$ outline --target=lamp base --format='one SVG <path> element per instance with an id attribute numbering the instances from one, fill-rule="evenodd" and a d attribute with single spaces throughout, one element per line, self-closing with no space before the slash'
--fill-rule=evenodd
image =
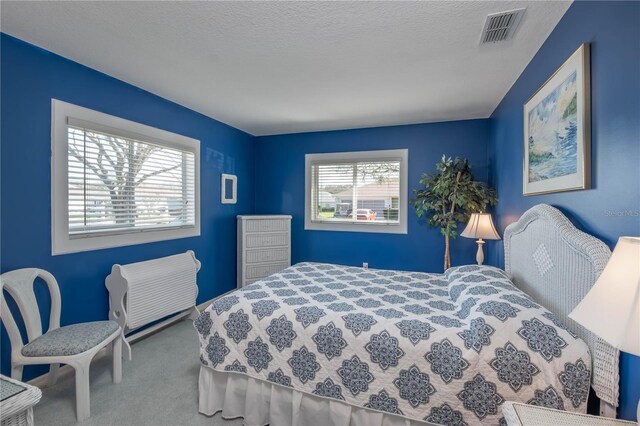
<path id="1" fill-rule="evenodd" d="M 476 256 L 476 260 L 478 264 L 478 265 L 482 265 L 484 261 L 484 257 L 483 248 L 484 243 L 483 239 L 479 239 L 476 241 L 478 245 L 478 248 Z"/>

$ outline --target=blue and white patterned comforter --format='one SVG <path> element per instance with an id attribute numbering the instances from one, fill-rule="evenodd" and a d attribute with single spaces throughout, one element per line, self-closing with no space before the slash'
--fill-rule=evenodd
<path id="1" fill-rule="evenodd" d="M 508 400 L 585 413 L 590 383 L 591 358 L 585 343 L 575 337 L 548 311 L 515 287 L 501 269 L 485 266 L 452 267 L 444 274 L 434 274 L 365 269 L 327 264 L 301 263 L 215 301 L 194 323 L 200 335 L 201 363 L 217 371 L 240 373 L 319 396 L 338 399 L 353 405 L 399 414 L 411 418 L 449 425 L 504 424 L 499 405 Z"/>

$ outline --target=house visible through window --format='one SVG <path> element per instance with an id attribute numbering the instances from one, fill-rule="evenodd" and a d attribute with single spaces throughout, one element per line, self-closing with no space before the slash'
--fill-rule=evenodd
<path id="1" fill-rule="evenodd" d="M 199 235 L 199 141 L 58 101 L 54 101 L 53 176 L 53 192 L 52 196 L 54 220 L 53 254 L 133 244 Z"/>
<path id="2" fill-rule="evenodd" d="M 399 233 L 406 232 L 406 168 L 407 150 L 391 150 L 348 153 L 322 154 L 307 154 L 307 201 L 305 223 L 306 229 L 343 230 L 352 231 Z M 383 225 L 393 225 L 387 229 Z"/>

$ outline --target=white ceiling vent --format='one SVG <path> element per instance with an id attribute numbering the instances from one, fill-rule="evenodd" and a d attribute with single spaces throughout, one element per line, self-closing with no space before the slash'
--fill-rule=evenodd
<path id="1" fill-rule="evenodd" d="M 491 14 L 487 16 L 482 33 L 480 43 L 483 44 L 509 40 L 513 37 L 525 12 L 526 8 L 522 8 L 513 10 Z"/>

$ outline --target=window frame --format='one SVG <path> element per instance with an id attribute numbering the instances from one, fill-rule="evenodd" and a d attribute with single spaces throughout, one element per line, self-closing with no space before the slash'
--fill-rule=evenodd
<path id="1" fill-rule="evenodd" d="M 195 139 L 75 105 L 52 98 L 51 113 L 51 246 L 52 255 L 57 255 L 148 243 L 168 240 L 200 236 L 200 141 Z M 135 139 L 194 153 L 194 188 L 195 220 L 193 225 L 160 229 L 148 229 L 133 231 L 88 234 L 69 236 L 68 146 L 68 122 L 70 118 L 74 121 L 90 122 L 95 130 L 103 129 L 122 137 Z"/>
<path id="2" fill-rule="evenodd" d="M 408 149 L 395 149 L 393 150 L 380 150 L 326 153 L 314 153 L 305 155 L 305 207 L 304 230 L 337 231 L 397 234 L 407 234 L 407 223 L 409 202 L 408 197 Z M 399 186 L 400 190 L 399 202 L 400 210 L 398 223 L 377 223 L 373 222 L 355 223 L 321 222 L 312 220 L 311 196 L 312 192 L 312 162 L 328 162 L 332 161 L 343 162 L 371 161 L 372 160 L 400 160 Z"/>

